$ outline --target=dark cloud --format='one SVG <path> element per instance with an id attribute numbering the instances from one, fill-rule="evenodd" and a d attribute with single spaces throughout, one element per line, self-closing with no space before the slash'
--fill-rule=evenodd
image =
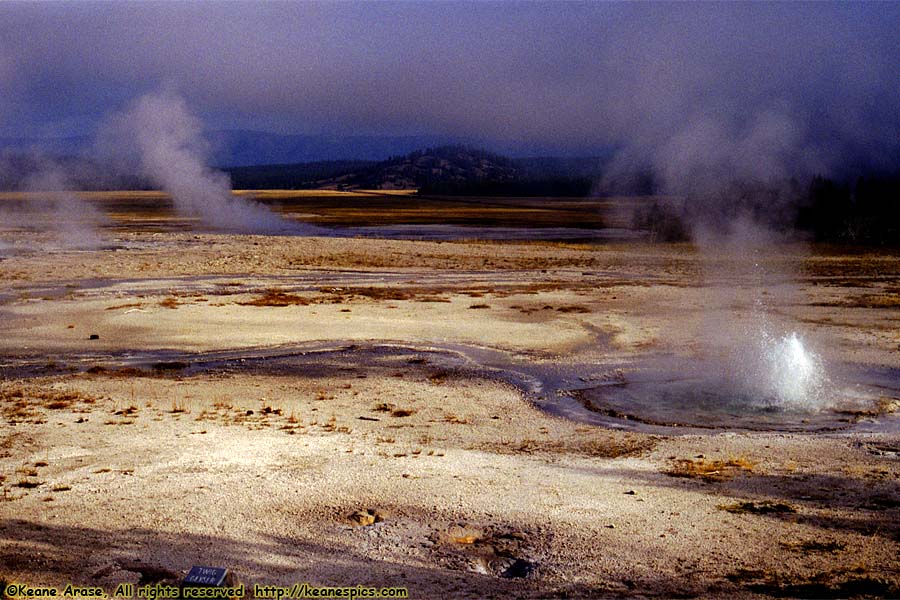
<path id="1" fill-rule="evenodd" d="M 0 135 L 79 132 L 92 129 L 103 115 L 160 86 L 177 89 L 208 126 L 258 128 L 287 132 L 430 133 L 576 147 L 626 145 L 628 160 L 653 162 L 664 172 L 728 169 L 759 156 L 749 173 L 779 174 L 786 160 L 799 160 L 811 169 L 834 163 L 849 152 L 876 160 L 900 137 L 900 48 L 900 3 L 431 3 L 192 2 L 188 3 L 70 3 L 3 3 L 0 8 Z M 728 157 L 722 160 L 703 144 L 715 143 Z"/>

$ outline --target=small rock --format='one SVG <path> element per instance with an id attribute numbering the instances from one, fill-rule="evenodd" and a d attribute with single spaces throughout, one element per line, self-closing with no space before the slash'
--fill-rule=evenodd
<path id="1" fill-rule="evenodd" d="M 374 509 L 367 509 L 363 510 L 358 510 L 349 515 L 348 518 L 353 524 L 361 526 L 369 526 L 384 520 L 384 513 Z"/>
<path id="2" fill-rule="evenodd" d="M 360 511 L 356 511 L 348 516 L 352 523 L 362 526 L 368 526 L 374 524 L 375 520 L 374 515 L 367 514 L 369 512 Z"/>
<path id="3" fill-rule="evenodd" d="M 458 544 L 470 545 L 475 543 L 479 538 L 474 535 L 466 535 L 468 536 L 455 537 L 453 541 Z"/>
<path id="4" fill-rule="evenodd" d="M 101 337 L 97 334 L 90 334 L 89 336 L 89 340 L 97 340 Z"/>

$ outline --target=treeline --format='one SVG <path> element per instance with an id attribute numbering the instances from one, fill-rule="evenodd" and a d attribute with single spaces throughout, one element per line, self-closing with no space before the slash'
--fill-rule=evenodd
<path id="1" fill-rule="evenodd" d="M 55 174 L 66 189 L 77 190 L 148 190 L 154 188 L 149 180 L 135 173 L 122 173 L 110 165 L 105 165 L 89 159 L 71 156 L 41 157 L 28 153 L 0 150 L 0 191 L 27 191 L 35 187 L 40 189 L 42 177 L 50 173 Z"/>
<path id="2" fill-rule="evenodd" d="M 812 232 L 817 241 L 875 245 L 900 245 L 900 176 L 876 178 L 858 178 L 854 185 L 841 184 L 822 177 L 815 177 L 810 184 L 806 204 L 798 211 L 797 228 Z"/>
<path id="3" fill-rule="evenodd" d="M 842 183 L 817 175 L 805 186 L 794 179 L 781 186 L 771 187 L 743 184 L 733 184 L 713 195 L 695 195 L 679 203 L 657 200 L 635 211 L 632 224 L 636 228 L 650 232 L 652 238 L 661 241 L 685 241 L 690 239 L 691 226 L 699 225 L 715 230 L 724 231 L 739 218 L 747 218 L 772 230 L 785 232 L 796 231 L 807 233 L 817 242 L 900 246 L 900 176 L 884 177 L 859 177 L 854 184 Z"/>
<path id="4" fill-rule="evenodd" d="M 419 195 L 481 196 L 496 197 L 542 197 L 546 196 L 567 197 L 585 197 L 591 193 L 593 183 L 591 179 L 585 178 L 548 178 L 546 179 L 515 179 L 504 181 L 487 180 L 483 181 L 467 181 L 461 182 L 445 181 L 427 182 L 419 188 Z"/>

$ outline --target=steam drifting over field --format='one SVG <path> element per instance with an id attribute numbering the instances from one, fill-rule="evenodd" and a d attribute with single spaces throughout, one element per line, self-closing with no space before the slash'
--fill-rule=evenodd
<path id="1" fill-rule="evenodd" d="M 106 217 L 88 203 L 80 199 L 75 193 L 71 192 L 64 173 L 61 168 L 48 163 L 46 168 L 32 176 L 26 182 L 25 191 L 29 192 L 36 198 L 27 209 L 33 214 L 29 220 L 34 224 L 42 224 L 42 228 L 56 233 L 59 245 L 65 248 L 80 249 L 95 249 L 101 247 L 103 239 L 98 229 L 106 221 Z"/>
<path id="2" fill-rule="evenodd" d="M 101 155 L 124 158 L 120 168 L 133 169 L 171 195 L 177 211 L 185 216 L 198 219 L 202 224 L 220 229 L 244 233 L 277 233 L 292 230 L 301 231 L 261 205 L 245 198 L 234 197 L 228 176 L 207 166 L 206 159 L 208 148 L 202 134 L 202 124 L 189 110 L 183 98 L 170 91 L 160 91 L 141 96 L 124 111 L 111 117 L 101 133 L 98 143 Z"/>
<path id="3" fill-rule="evenodd" d="M 99 229 L 108 219 L 92 205 L 77 196 L 64 167 L 50 159 L 38 155 L 33 158 L 35 165 L 30 173 L 23 177 L 20 187 L 27 201 L 0 208 L 0 221 L 4 226 L 16 229 L 31 229 L 52 234 L 52 246 L 67 249 L 98 249 L 105 243 Z M 0 171 L 17 168 L 0 157 Z"/>

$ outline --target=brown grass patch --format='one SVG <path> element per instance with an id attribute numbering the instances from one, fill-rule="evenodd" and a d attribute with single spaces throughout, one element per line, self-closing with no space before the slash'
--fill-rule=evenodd
<path id="1" fill-rule="evenodd" d="M 139 302 L 135 303 L 129 303 L 117 305 L 109 306 L 104 310 L 114 310 L 127 308 L 131 308 L 142 307 L 144 303 Z"/>
<path id="2" fill-rule="evenodd" d="M 47 408 L 53 410 L 68 408 L 71 404 L 71 402 L 63 400 L 54 400 L 56 401 L 51 401 L 43 405 Z"/>
<path id="3" fill-rule="evenodd" d="M 892 292 L 856 295 L 840 299 L 814 303 L 810 306 L 853 308 L 886 309 L 895 309 L 900 308 L 900 293 Z"/>
<path id="4" fill-rule="evenodd" d="M 467 419 L 458 417 L 458 416 L 452 413 L 447 413 L 449 414 L 445 414 L 444 419 L 445 422 L 453 424 L 460 424 L 462 425 L 470 423 Z"/>
<path id="5" fill-rule="evenodd" d="M 583 306 L 577 305 L 566 305 L 555 308 L 557 311 L 563 313 L 588 313 L 593 312 L 588 308 Z"/>
<path id="6" fill-rule="evenodd" d="M 390 411 L 390 415 L 393 417 L 406 417 L 414 415 L 417 411 L 414 409 L 404 409 L 396 408 Z"/>
<path id="7" fill-rule="evenodd" d="M 182 303 L 178 301 L 176 297 L 169 297 L 159 302 L 158 305 L 161 307 L 171 309 L 175 309 Z"/>
<path id="8" fill-rule="evenodd" d="M 845 549 L 847 545 L 843 542 L 831 541 L 811 541 L 793 542 L 780 542 L 780 545 L 786 549 L 806 553 L 816 552 L 821 553 L 828 553 L 835 554 Z"/>
<path id="9" fill-rule="evenodd" d="M 687 459 L 675 460 L 669 470 L 664 471 L 664 474 L 674 477 L 691 478 L 697 478 L 707 482 L 728 480 L 740 473 L 752 473 L 756 464 L 744 457 L 734 457 L 725 460 Z"/>
<path id="10" fill-rule="evenodd" d="M 448 380 L 451 375 L 451 373 L 447 371 L 439 371 L 432 374 L 428 377 L 429 382 L 433 385 L 440 385 L 444 384 Z"/>
<path id="11" fill-rule="evenodd" d="M 735 514 L 774 514 L 795 513 L 797 509 L 787 504 L 768 501 L 763 501 L 757 502 L 748 501 L 727 505 L 719 505 L 718 509 Z"/>
<path id="12" fill-rule="evenodd" d="M 25 489 L 33 489 L 45 484 L 44 482 L 28 480 L 19 480 L 14 486 Z"/>
<path id="13" fill-rule="evenodd" d="M 599 437 L 591 439 L 577 438 L 544 440 L 540 439 L 526 438 L 521 440 L 501 443 L 492 442 L 477 448 L 503 454 L 569 454 L 611 459 L 639 455 L 644 452 L 651 450 L 657 443 L 656 438 L 644 436 L 627 434 L 622 436 Z"/>
<path id="14" fill-rule="evenodd" d="M 417 298 L 417 301 L 425 303 L 451 303 L 450 299 L 442 296 L 422 296 Z"/>
<path id="15" fill-rule="evenodd" d="M 294 305 L 308 305 L 312 302 L 308 298 L 293 294 L 291 294 L 275 289 L 269 289 L 260 296 L 252 300 L 244 302 L 238 302 L 239 305 L 247 306 L 268 307 L 284 307 Z"/>
<path id="16" fill-rule="evenodd" d="M 344 293 L 351 296 L 356 296 L 363 297 L 375 300 L 409 300 L 414 298 L 416 294 L 415 290 L 384 287 L 362 287 L 360 288 L 351 288 L 340 290 L 333 288 L 322 288 L 322 292 L 339 293 Z"/>
<path id="17" fill-rule="evenodd" d="M 96 398 L 77 391 L 49 389 L 19 384 L 13 384 L 0 389 L 0 410 L 5 417 L 13 421 L 34 418 L 41 414 L 37 409 L 41 407 L 53 410 L 69 408 L 74 403 L 92 404 L 96 402 Z"/>

